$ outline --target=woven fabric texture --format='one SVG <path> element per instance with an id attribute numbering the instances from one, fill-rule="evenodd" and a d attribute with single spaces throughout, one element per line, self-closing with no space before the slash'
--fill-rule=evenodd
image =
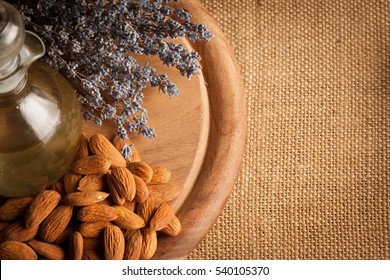
<path id="1" fill-rule="evenodd" d="M 229 40 L 241 67 L 245 86 L 248 114 L 248 129 L 246 149 L 241 170 L 231 196 L 223 212 L 209 233 L 187 259 L 390 259 L 390 56 L 390 0 L 203 0 L 203 4 L 216 19 Z"/>

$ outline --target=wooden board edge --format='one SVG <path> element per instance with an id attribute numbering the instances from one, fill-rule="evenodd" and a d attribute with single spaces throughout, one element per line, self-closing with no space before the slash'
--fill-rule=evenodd
<path id="1" fill-rule="evenodd" d="M 191 192 L 183 206 L 177 211 L 182 223 L 182 231 L 180 235 L 174 238 L 160 238 L 159 244 L 155 259 L 184 259 L 190 254 L 206 235 L 222 212 L 232 191 L 240 169 L 245 149 L 247 126 L 246 100 L 244 92 L 244 85 L 239 65 L 227 39 L 215 20 L 198 0 L 179 1 L 179 6 L 189 11 L 194 22 L 203 23 L 211 30 L 214 36 L 209 42 L 196 43 L 192 45 L 202 58 L 203 72 L 209 96 L 210 114 L 210 123 L 209 140 L 203 166 Z"/>

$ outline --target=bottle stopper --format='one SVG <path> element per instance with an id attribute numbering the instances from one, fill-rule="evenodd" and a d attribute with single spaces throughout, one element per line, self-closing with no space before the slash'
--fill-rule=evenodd
<path id="1" fill-rule="evenodd" d="M 21 15 L 15 7 L 8 3 L 0 0 L 0 79 L 4 78 L 14 71 L 18 67 L 19 54 L 21 49 L 24 44 L 25 34 L 23 21 Z"/>

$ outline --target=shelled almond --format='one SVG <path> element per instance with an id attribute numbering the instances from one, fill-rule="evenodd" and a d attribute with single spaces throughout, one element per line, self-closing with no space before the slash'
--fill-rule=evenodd
<path id="1" fill-rule="evenodd" d="M 169 204 L 181 193 L 181 187 L 170 182 L 171 172 L 168 168 L 160 166 L 152 166 L 143 161 L 135 147 L 130 144 L 133 155 L 127 160 L 119 152 L 125 142 L 116 136 L 112 143 L 103 135 L 97 134 L 87 138 L 85 134 L 74 162 L 69 171 L 59 180 L 33 197 L 11 198 L 0 201 L 0 259 L 152 259 L 157 249 L 159 235 L 177 236 L 182 225 Z"/>

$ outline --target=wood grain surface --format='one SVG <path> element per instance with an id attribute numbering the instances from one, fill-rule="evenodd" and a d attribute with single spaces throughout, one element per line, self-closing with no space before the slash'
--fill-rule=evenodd
<path id="1" fill-rule="evenodd" d="M 246 121 L 246 105 L 242 77 L 235 57 L 226 38 L 216 22 L 198 0 L 186 0 L 176 4 L 190 11 L 194 22 L 205 23 L 215 36 L 210 41 L 190 45 L 186 40 L 181 42 L 189 48 L 194 48 L 202 57 L 202 73 L 189 79 L 182 77 L 177 70 L 167 68 L 158 59 L 142 56 L 138 58 L 141 65 L 147 61 L 160 72 L 166 72 L 182 92 L 179 96 L 170 98 L 154 89 L 146 89 L 144 106 L 149 112 L 149 125 L 155 129 L 158 138 L 151 140 L 136 135 L 132 138 L 141 155 L 142 160 L 153 165 L 163 165 L 171 169 L 173 182 L 183 186 L 182 194 L 173 202 L 173 207 L 182 224 L 182 232 L 176 237 L 160 236 L 155 259 L 183 259 L 194 249 L 205 236 L 221 213 L 233 188 L 243 157 L 247 125 Z M 102 133 L 111 138 L 116 134 L 115 123 L 105 122 L 101 128 L 85 121 L 82 128 L 87 135 Z"/>

